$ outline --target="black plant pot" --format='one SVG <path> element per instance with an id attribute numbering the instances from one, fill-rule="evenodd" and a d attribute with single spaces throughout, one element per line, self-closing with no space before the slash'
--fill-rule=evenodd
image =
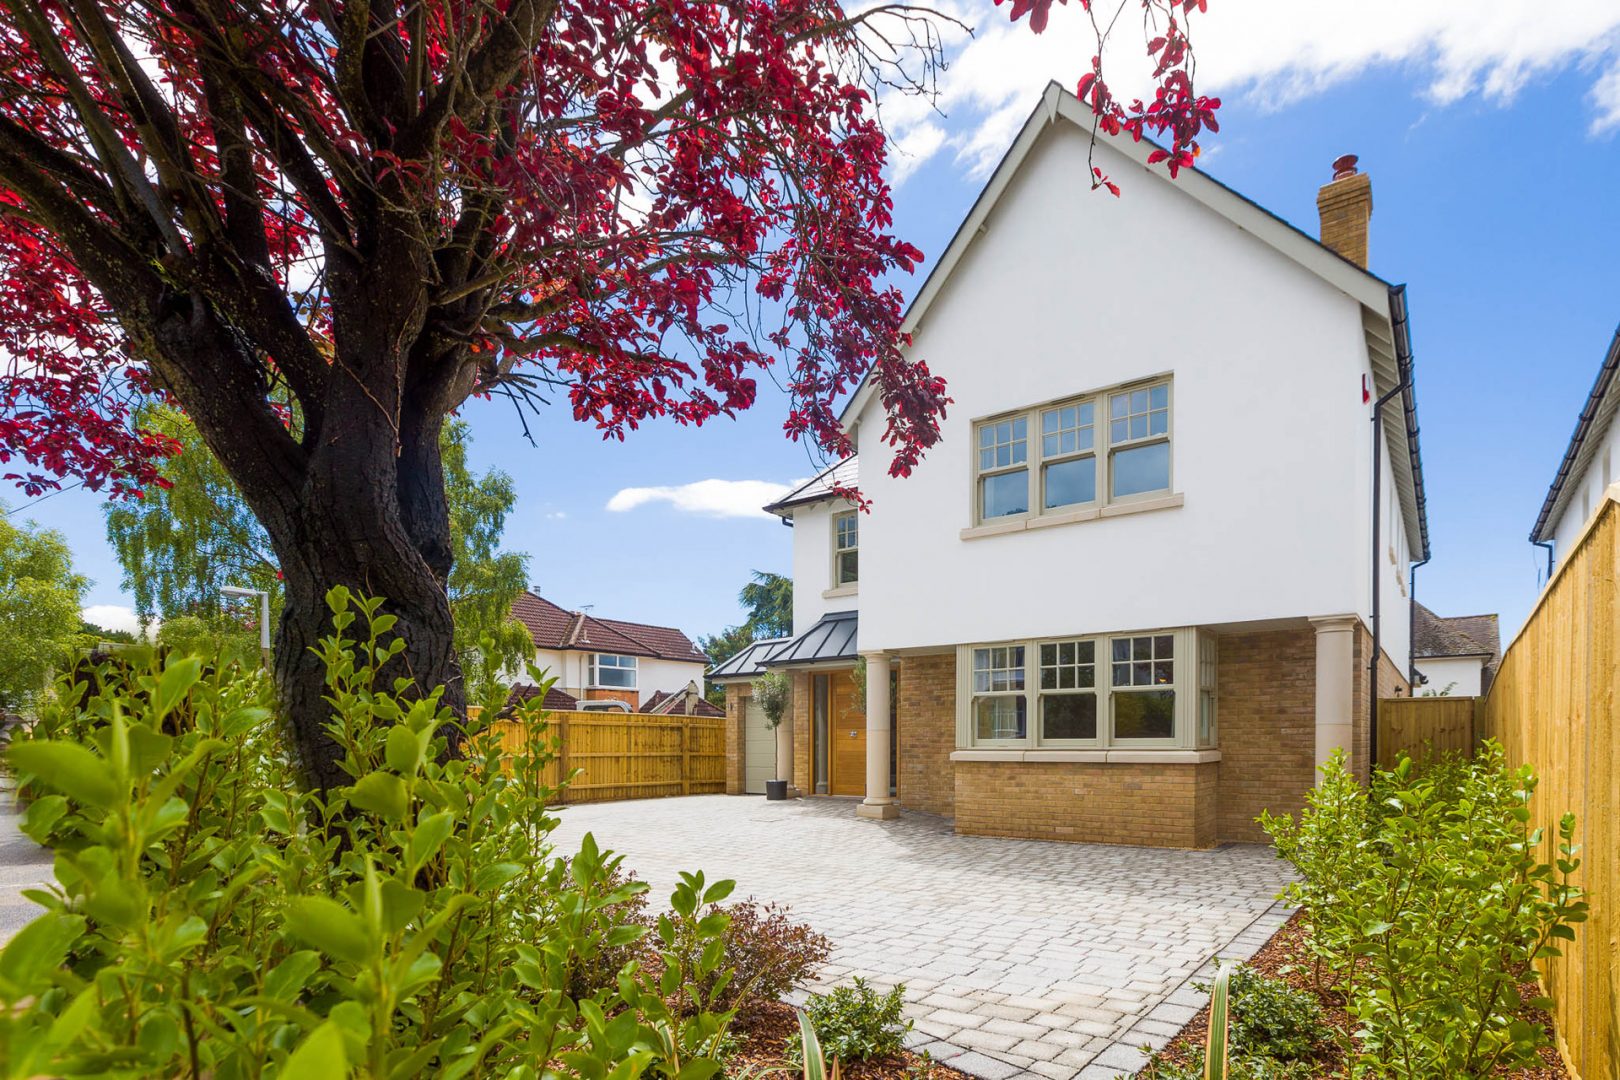
<path id="1" fill-rule="evenodd" d="M 774 779 L 765 781 L 767 801 L 786 801 L 788 781 L 780 779 Z"/>

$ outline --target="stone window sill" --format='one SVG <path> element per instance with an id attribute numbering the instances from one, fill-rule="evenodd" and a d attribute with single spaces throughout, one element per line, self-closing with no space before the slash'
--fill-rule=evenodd
<path id="1" fill-rule="evenodd" d="M 990 536 L 1041 529 L 1153 511 L 1184 506 L 1184 493 L 1175 493 L 1165 496 L 1110 504 L 1101 507 L 1054 514 L 1040 515 L 1009 521 L 998 521 L 959 530 L 959 538 L 965 541 Z"/>
<path id="2" fill-rule="evenodd" d="M 858 583 L 854 583 L 827 589 L 823 591 L 822 596 L 825 599 L 830 599 L 854 596 L 858 594 Z"/>
<path id="3" fill-rule="evenodd" d="M 1172 750 L 1130 749 L 1063 750 L 1049 749 L 1022 750 L 1018 749 L 957 749 L 949 756 L 952 762 L 1088 763 L 1101 764 L 1200 764 L 1221 761 L 1222 755 L 1219 749 L 1199 750 L 1176 749 Z"/>

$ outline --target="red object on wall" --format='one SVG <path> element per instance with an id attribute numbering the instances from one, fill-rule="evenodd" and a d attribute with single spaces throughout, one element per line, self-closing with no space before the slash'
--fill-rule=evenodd
<path id="1" fill-rule="evenodd" d="M 1371 394 L 1369 385 L 1368 376 L 1364 374 L 1362 378 L 1362 398 L 1364 404 L 1369 403 L 1371 399 Z"/>

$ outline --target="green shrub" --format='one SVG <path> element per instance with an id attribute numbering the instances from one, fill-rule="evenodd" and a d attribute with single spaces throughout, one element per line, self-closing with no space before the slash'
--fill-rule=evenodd
<path id="1" fill-rule="evenodd" d="M 862 1061 L 894 1055 L 903 1050 L 903 1041 L 912 1024 L 902 1019 L 904 986 L 896 986 L 886 994 L 878 991 L 857 976 L 851 985 L 838 986 L 828 993 L 812 995 L 804 1007 L 803 1013 L 819 1042 L 821 1051 L 828 1062 Z M 796 1067 L 802 1063 L 802 1039 L 789 1039 L 787 1054 Z"/>
<path id="2" fill-rule="evenodd" d="M 1229 988 L 1230 1042 L 1236 1054 L 1259 1055 L 1284 1060 L 1306 1059 L 1313 1055 L 1324 1036 L 1325 1025 L 1319 1000 L 1308 991 L 1296 989 L 1281 980 L 1267 976 L 1247 966 L 1239 965 L 1231 969 Z"/>
<path id="3" fill-rule="evenodd" d="M 1317 1064 L 1307 1061 L 1282 1061 L 1261 1055 L 1246 1055 L 1234 1052 L 1227 1065 L 1225 1080 L 1316 1080 L 1319 1074 Z M 1205 1053 L 1201 1048 L 1189 1054 L 1184 1061 L 1176 1062 L 1159 1060 L 1137 1075 L 1136 1080 L 1206 1080 Z"/>
<path id="4" fill-rule="evenodd" d="M 1569 877 L 1577 866 L 1574 815 L 1563 815 L 1554 855 L 1542 854 L 1549 842 L 1531 823 L 1529 804 L 1537 782 L 1531 769 L 1508 770 L 1494 742 L 1473 762 L 1415 773 L 1408 761 L 1372 782 L 1385 809 L 1369 814 L 1368 793 L 1346 769 L 1340 753 L 1329 761 L 1299 820 L 1261 816 L 1281 855 L 1293 862 L 1303 878 L 1288 887 L 1287 898 L 1307 908 L 1320 980 L 1343 994 L 1356 1030 L 1338 1038 L 1358 1072 L 1420 1080 L 1436 1077 L 1484 1077 L 1503 1065 L 1526 1064 L 1547 1040 L 1546 1031 L 1518 1017 L 1524 1005 L 1517 988 L 1533 959 L 1558 954 L 1558 941 L 1571 939 L 1587 908 Z"/>
<path id="5" fill-rule="evenodd" d="M 552 792 L 541 781 L 545 752 L 506 758 L 489 732 L 471 729 L 463 758 L 447 758 L 441 733 L 454 723 L 436 696 L 413 701 L 380 684 L 376 672 L 403 648 L 378 602 L 329 593 L 336 633 L 317 650 L 328 673 L 332 733 L 353 783 L 323 795 L 298 789 L 274 728 L 270 688 L 257 672 L 207 671 L 196 658 L 174 659 L 59 698 L 9 760 L 34 798 L 22 821 L 27 834 L 55 850 L 55 885 L 29 894 L 46 909 L 0 952 L 0 1073 L 6 1075 L 257 1078 L 505 1076 L 627 1080 L 649 1075 L 705 1080 L 714 1075 L 731 1012 L 717 1003 L 728 917 L 714 908 L 732 889 L 695 873 L 683 876 L 650 932 L 636 905 L 646 886 L 628 879 L 591 836 L 566 860 L 550 849 Z M 539 711 L 519 711 L 521 722 L 540 723 Z M 583 978 L 594 963 L 610 974 Z"/>

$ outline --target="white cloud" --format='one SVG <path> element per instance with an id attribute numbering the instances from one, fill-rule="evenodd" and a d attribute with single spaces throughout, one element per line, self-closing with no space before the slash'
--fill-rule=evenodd
<path id="1" fill-rule="evenodd" d="M 1507 105 L 1530 81 L 1574 69 L 1591 80 L 1587 101 L 1594 136 L 1620 130 L 1620 4 L 1590 0 L 1483 0 L 1467 5 L 1407 0 L 1360 0 L 1353 4 L 1307 4 L 1294 0 L 1221 0 L 1191 24 L 1201 91 L 1274 108 L 1320 93 L 1375 66 L 1400 66 L 1423 79 L 1425 98 L 1444 107 L 1472 97 Z M 968 17 L 977 24 L 975 38 L 951 43 L 951 67 L 942 75 L 939 106 L 948 119 L 918 108 L 885 104 L 884 118 L 908 156 L 896 156 L 893 174 L 897 184 L 937 152 L 949 153 L 974 176 L 991 171 L 1045 84 L 1054 79 L 1072 89 L 1094 49 L 1090 25 L 1075 5 L 1055 6 L 1046 33 L 1034 36 L 1025 23 L 1008 22 L 1004 8 L 972 7 Z M 1116 30 L 1104 66 L 1118 94 L 1127 98 L 1145 90 L 1147 75 L 1140 33 L 1125 17 Z M 943 140 L 926 132 L 946 126 Z"/>
<path id="2" fill-rule="evenodd" d="M 706 517 L 729 518 L 769 517 L 761 508 L 790 491 L 794 485 L 757 480 L 731 480 L 708 479 L 681 485 L 625 488 L 612 495 L 605 508 L 613 512 L 626 512 L 652 504 L 667 503 L 677 511 Z"/>
<path id="3" fill-rule="evenodd" d="M 545 519 L 557 521 L 566 519 L 568 515 L 566 511 L 559 510 L 555 511 L 549 511 L 544 514 Z"/>
<path id="4" fill-rule="evenodd" d="M 81 617 L 86 621 L 112 631 L 126 631 L 139 636 L 142 632 L 138 616 L 132 608 L 120 605 L 92 605 L 81 610 Z"/>

